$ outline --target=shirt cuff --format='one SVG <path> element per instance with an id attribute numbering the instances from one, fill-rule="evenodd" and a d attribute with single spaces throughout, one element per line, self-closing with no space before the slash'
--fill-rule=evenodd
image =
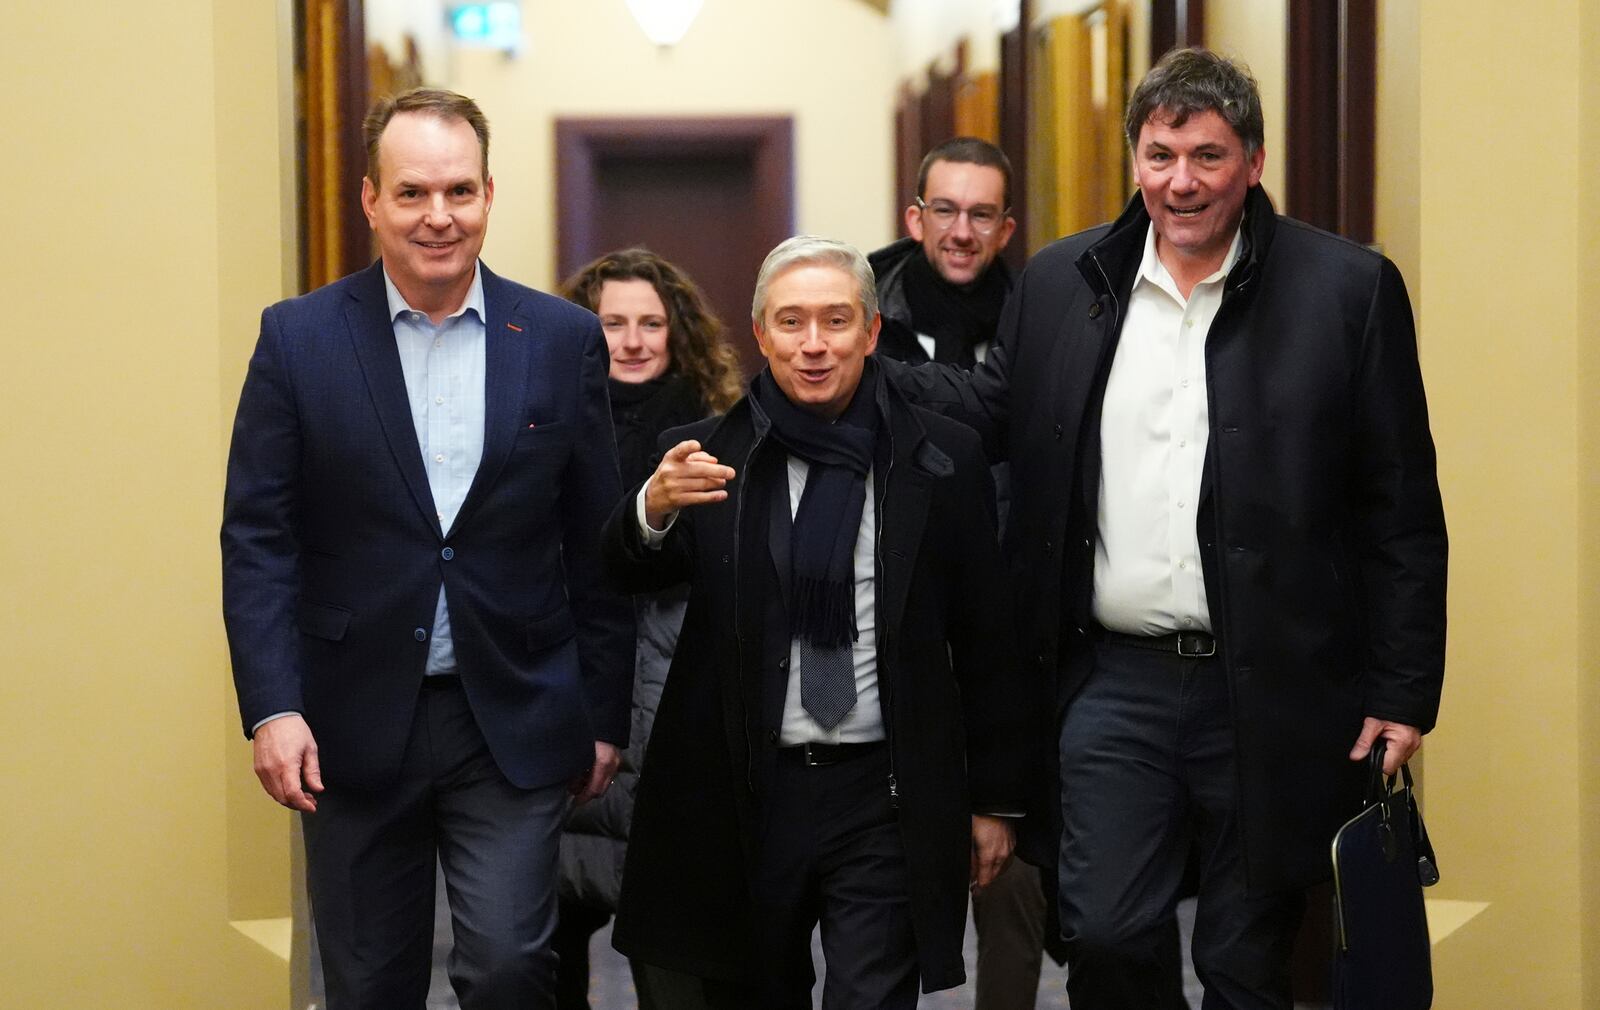
<path id="1" fill-rule="evenodd" d="M 664 529 L 658 530 L 650 526 L 646 518 L 646 495 L 653 477 L 653 475 L 641 488 L 636 498 L 636 520 L 644 546 L 654 550 L 659 549 L 677 517 L 677 512 L 668 512 Z"/>
<path id="2" fill-rule="evenodd" d="M 264 725 L 272 721 L 289 716 L 297 716 L 302 714 L 300 712 L 290 710 L 275 713 L 260 720 L 251 728 L 251 734 L 252 736 Z"/>

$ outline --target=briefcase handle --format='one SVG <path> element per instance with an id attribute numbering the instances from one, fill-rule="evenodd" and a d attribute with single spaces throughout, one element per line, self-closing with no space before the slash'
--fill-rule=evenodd
<path id="1" fill-rule="evenodd" d="M 1413 778 L 1406 763 L 1401 763 L 1397 776 L 1402 780 L 1404 801 L 1418 864 L 1418 878 L 1422 886 L 1428 887 L 1438 883 L 1440 876 L 1434 851 L 1416 801 Z M 1368 757 L 1368 785 L 1365 807 L 1382 804 L 1382 818 L 1387 827 L 1393 803 L 1389 800 L 1395 792 L 1397 775 L 1384 776 L 1383 767 L 1388 744 L 1386 738 L 1380 737 L 1373 744 Z"/>

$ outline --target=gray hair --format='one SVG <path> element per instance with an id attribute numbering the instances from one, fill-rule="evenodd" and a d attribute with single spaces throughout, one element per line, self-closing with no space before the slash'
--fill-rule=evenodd
<path id="1" fill-rule="evenodd" d="M 837 268 L 851 275 L 857 283 L 866 326 L 878 316 L 878 302 L 873 271 L 866 258 L 857 248 L 845 242 L 809 235 L 798 235 L 785 240 L 772 250 L 761 265 L 756 281 L 752 305 L 752 321 L 756 328 L 763 331 L 768 288 L 773 278 L 794 267 L 802 265 L 821 265 Z"/>
<path id="2" fill-rule="evenodd" d="M 1127 107 L 1124 126 L 1130 148 L 1136 149 L 1143 125 L 1159 112 L 1172 127 L 1181 127 L 1193 115 L 1209 111 L 1217 112 L 1241 140 L 1247 155 L 1253 155 L 1264 143 L 1264 130 L 1262 108 L 1255 80 L 1246 65 L 1205 49 L 1186 48 L 1171 51 L 1161 58 L 1135 89 Z"/>

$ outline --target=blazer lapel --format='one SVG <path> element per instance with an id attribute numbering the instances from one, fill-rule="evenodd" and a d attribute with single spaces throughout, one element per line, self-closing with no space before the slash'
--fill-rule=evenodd
<path id="1" fill-rule="evenodd" d="M 351 300 L 346 304 L 345 317 L 370 397 L 376 409 L 386 440 L 411 494 L 426 522 L 438 534 L 442 535 L 429 483 L 424 469 L 391 320 L 388 315 L 387 296 L 380 262 L 367 269 L 350 290 Z"/>
<path id="2" fill-rule="evenodd" d="M 526 401 L 530 359 L 534 341 L 540 337 L 527 316 L 516 288 L 493 274 L 480 263 L 486 317 L 485 322 L 486 356 L 484 421 L 485 425 L 482 458 L 452 528 L 461 528 L 490 492 L 506 462 L 523 419 L 521 412 Z"/>

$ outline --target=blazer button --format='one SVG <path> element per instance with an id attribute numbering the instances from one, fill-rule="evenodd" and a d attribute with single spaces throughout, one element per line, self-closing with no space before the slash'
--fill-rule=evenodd
<path id="1" fill-rule="evenodd" d="M 789 661 L 788 657 L 782 657 L 777 664 L 778 668 L 782 670 L 787 670 L 789 666 Z"/>
<path id="2" fill-rule="evenodd" d="M 426 641 L 427 637 L 427 631 L 423 628 L 419 627 L 414 630 L 413 634 L 416 641 L 421 642 Z"/>
<path id="3" fill-rule="evenodd" d="M 1060 424 L 1053 425 L 1053 436 L 1055 440 L 1060 440 L 1063 434 L 1063 430 Z"/>
<path id="4" fill-rule="evenodd" d="M 1088 311 L 1089 318 L 1094 319 L 1099 317 L 1103 311 L 1101 303 L 1097 301 L 1091 305 Z"/>
<path id="5" fill-rule="evenodd" d="M 441 556 L 445 561 L 449 561 L 453 559 L 455 555 L 453 548 L 447 546 L 441 550 Z"/>
<path id="6" fill-rule="evenodd" d="M 767 735 L 767 739 L 770 744 L 777 745 L 779 738 L 777 731 L 769 731 Z"/>

